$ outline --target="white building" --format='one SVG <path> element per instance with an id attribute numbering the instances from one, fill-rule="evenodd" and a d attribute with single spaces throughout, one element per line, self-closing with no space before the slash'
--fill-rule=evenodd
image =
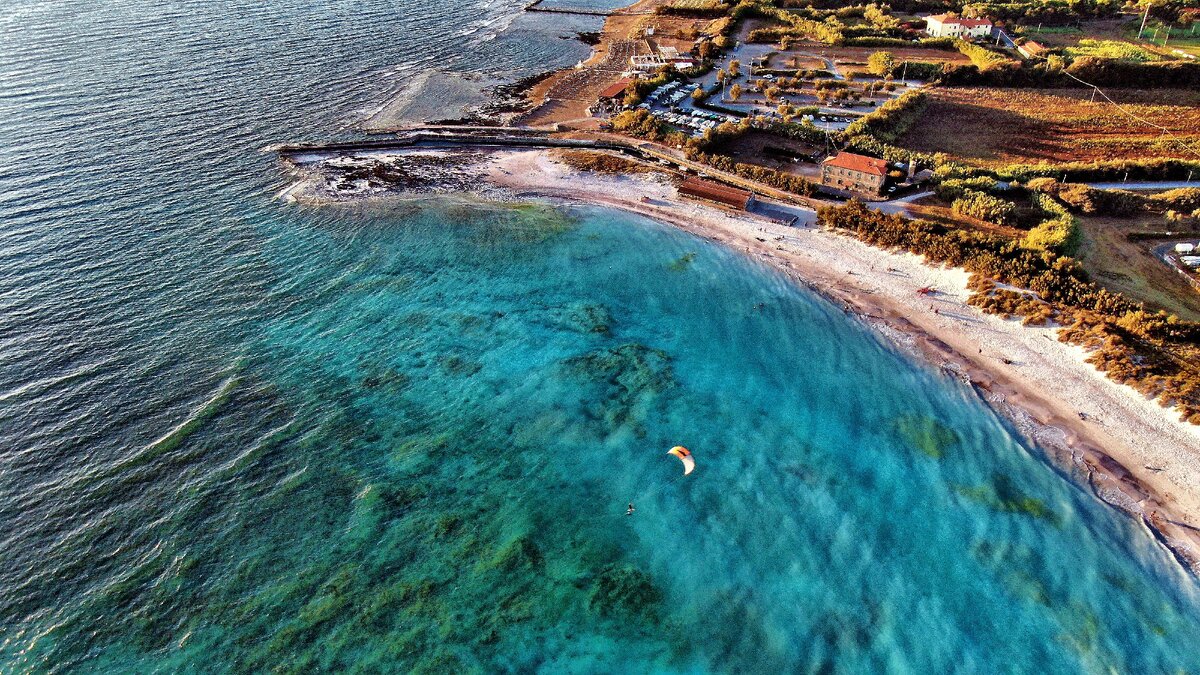
<path id="1" fill-rule="evenodd" d="M 1192 254 L 1195 249 L 1194 245 L 1190 243 L 1178 243 L 1174 248 L 1175 252 L 1179 254 Z"/>
<path id="2" fill-rule="evenodd" d="M 926 18 L 927 26 L 926 31 L 931 37 L 981 38 L 991 36 L 994 24 L 988 19 L 951 18 L 947 14 L 930 16 Z"/>
<path id="3" fill-rule="evenodd" d="M 665 66 L 672 66 L 680 71 L 696 67 L 696 61 L 689 56 L 681 55 L 677 49 L 672 47 L 660 47 L 655 54 L 636 55 L 629 58 L 634 71 L 645 72 L 654 72 Z"/>

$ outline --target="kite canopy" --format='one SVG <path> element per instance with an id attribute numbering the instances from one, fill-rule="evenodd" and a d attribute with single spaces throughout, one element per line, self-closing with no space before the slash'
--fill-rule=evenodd
<path id="1" fill-rule="evenodd" d="M 684 466 L 684 476 L 689 474 L 695 469 L 695 463 L 690 451 L 682 446 L 675 446 L 669 450 L 667 454 L 672 455 L 680 459 Z"/>

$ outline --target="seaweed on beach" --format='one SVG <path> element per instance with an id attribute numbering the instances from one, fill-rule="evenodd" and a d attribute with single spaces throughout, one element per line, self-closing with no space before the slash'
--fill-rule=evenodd
<path id="1" fill-rule="evenodd" d="M 901 416 L 895 420 L 895 428 L 901 439 L 909 446 L 929 457 L 936 459 L 940 459 L 952 448 L 961 442 L 961 436 L 952 428 L 931 417 L 913 414 Z"/>

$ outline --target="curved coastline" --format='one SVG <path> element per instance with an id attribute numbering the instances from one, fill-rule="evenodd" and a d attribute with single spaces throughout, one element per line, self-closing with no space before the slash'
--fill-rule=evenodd
<path id="1" fill-rule="evenodd" d="M 1187 477 L 1150 464 L 1146 446 L 1138 447 L 1116 437 L 1119 428 L 1126 437 L 1139 433 L 1120 418 L 1113 427 L 1104 418 L 1109 411 L 1080 415 L 1071 411 L 1068 402 L 1057 399 L 1037 375 L 1012 368 L 997 368 L 993 361 L 1010 365 L 1013 361 L 993 355 L 1004 343 L 970 353 L 970 337 L 914 317 L 912 307 L 874 289 L 860 287 L 856 279 L 880 274 L 873 264 L 869 270 L 854 267 L 863 261 L 854 256 L 835 261 L 812 257 L 807 261 L 785 246 L 788 228 L 759 216 L 678 200 L 672 185 L 646 178 L 604 177 L 579 173 L 554 161 L 546 151 L 495 153 L 485 167 L 488 183 L 515 198 L 560 201 L 617 208 L 662 222 L 739 251 L 784 273 L 788 278 L 840 306 L 902 350 L 968 383 L 985 403 L 1005 419 L 1057 468 L 1100 500 L 1134 518 L 1190 572 L 1200 577 L 1200 527 L 1196 526 L 1200 494 L 1188 488 Z M 915 270 L 896 285 L 919 288 L 931 278 L 937 283 L 953 285 L 966 299 L 966 272 L 929 266 L 919 256 L 873 248 L 845 235 L 809 228 L 800 230 L 810 236 L 832 238 L 901 269 L 923 268 L 926 273 L 918 282 Z M 1075 370 L 1083 369 L 1112 398 L 1127 398 L 1132 406 L 1139 397 L 1133 390 L 1110 381 L 1083 360 L 1086 353 L 1045 336 L 1061 349 L 1077 352 Z M 1165 420 L 1173 426 L 1182 453 L 1194 462 L 1200 458 L 1200 433 L 1181 422 Z M 955 301 L 953 312 L 973 313 L 962 321 L 1005 321 Z M 1151 426 L 1174 414 L 1143 398 L 1142 402 L 1159 410 L 1163 419 L 1146 421 Z M 829 266 L 834 262 L 848 267 L 841 276 Z M 956 314 L 941 311 L 931 313 L 938 319 Z M 1054 331 L 1017 325 L 1021 331 Z"/>

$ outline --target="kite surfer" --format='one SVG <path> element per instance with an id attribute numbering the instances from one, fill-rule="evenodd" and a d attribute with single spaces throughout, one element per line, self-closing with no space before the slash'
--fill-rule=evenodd
<path id="1" fill-rule="evenodd" d="M 626 513 L 627 516 L 632 516 L 635 511 L 634 505 L 633 505 L 631 501 L 628 505 Z"/>

